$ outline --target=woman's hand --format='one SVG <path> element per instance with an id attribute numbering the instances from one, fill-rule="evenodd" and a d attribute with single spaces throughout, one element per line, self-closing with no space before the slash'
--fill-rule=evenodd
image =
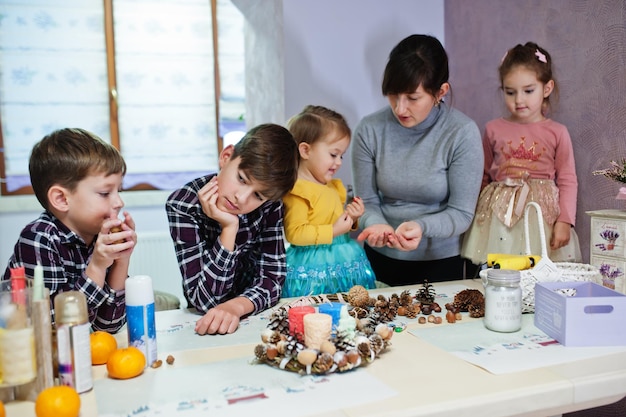
<path id="1" fill-rule="evenodd" d="M 388 238 L 387 246 L 396 249 L 403 251 L 409 251 L 414 250 L 418 247 L 422 237 L 422 230 L 420 225 L 412 220 L 408 222 L 405 222 L 399 225 L 394 234 L 391 234 Z"/>
<path id="2" fill-rule="evenodd" d="M 394 230 L 390 225 L 384 224 L 376 224 L 366 228 L 358 235 L 357 240 L 361 242 L 365 240 L 370 247 L 379 247 L 388 246 L 389 236 L 394 234 Z"/>

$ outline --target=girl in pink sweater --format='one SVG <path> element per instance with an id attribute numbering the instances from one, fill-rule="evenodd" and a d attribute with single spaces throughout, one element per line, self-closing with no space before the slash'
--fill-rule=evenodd
<path id="1" fill-rule="evenodd" d="M 498 70 L 506 108 L 510 114 L 506 117 L 493 120 L 486 124 L 483 141 L 485 159 L 482 189 L 472 225 L 464 237 L 462 255 L 477 265 L 486 262 L 488 253 L 525 254 L 523 218 L 525 205 L 531 201 L 537 202 L 542 208 L 550 259 L 554 261 L 578 262 L 582 260 L 577 236 L 573 228 L 576 216 L 577 180 L 571 138 L 565 126 L 546 117 L 550 108 L 550 96 L 557 96 L 558 90 L 552 72 L 552 60 L 548 52 L 534 43 L 529 42 L 524 45 L 518 44 L 506 53 Z M 540 240 L 534 210 L 530 210 L 529 223 L 531 233 L 530 242 L 533 253 L 540 254 Z"/>

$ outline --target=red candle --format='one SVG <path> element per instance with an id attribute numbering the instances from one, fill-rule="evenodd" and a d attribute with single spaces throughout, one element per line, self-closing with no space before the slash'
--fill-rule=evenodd
<path id="1" fill-rule="evenodd" d="M 289 309 L 288 313 L 289 327 L 290 334 L 295 336 L 298 340 L 302 341 L 304 336 L 304 328 L 303 319 L 305 315 L 317 312 L 313 306 L 297 306 Z"/>

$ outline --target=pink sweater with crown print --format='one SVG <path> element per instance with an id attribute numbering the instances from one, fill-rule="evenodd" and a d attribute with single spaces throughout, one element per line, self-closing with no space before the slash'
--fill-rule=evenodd
<path id="1" fill-rule="evenodd" d="M 494 181 L 503 181 L 508 178 L 515 179 L 547 179 L 554 180 L 559 190 L 560 217 L 556 220 L 574 225 L 576 216 L 577 182 L 573 149 L 571 139 L 567 129 L 564 125 L 549 119 L 537 123 L 523 124 L 512 122 L 500 118 L 491 121 L 486 124 L 483 142 L 485 157 L 485 167 L 482 186 Z"/>

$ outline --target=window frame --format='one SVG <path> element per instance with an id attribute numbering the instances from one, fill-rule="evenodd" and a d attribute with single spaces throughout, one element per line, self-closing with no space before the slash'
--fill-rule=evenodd
<path id="1" fill-rule="evenodd" d="M 122 148 L 119 127 L 117 93 L 117 83 L 114 20 L 113 0 L 103 0 L 105 47 L 108 91 L 110 143 L 121 152 Z M 215 112 L 214 116 L 216 131 L 215 143 L 219 154 L 223 148 L 223 138 L 219 131 L 220 119 L 220 98 L 221 94 L 219 64 L 219 46 L 218 37 L 219 31 L 217 14 L 218 0 L 209 0 L 211 8 L 213 59 L 214 94 Z M 32 185 L 25 186 L 12 191 L 8 191 L 7 182 L 4 143 L 2 124 L 2 118 L 0 115 L 0 198 L 21 195 L 34 195 Z M 124 189 L 126 191 L 158 190 L 160 189 L 149 183 L 141 183 Z"/>

